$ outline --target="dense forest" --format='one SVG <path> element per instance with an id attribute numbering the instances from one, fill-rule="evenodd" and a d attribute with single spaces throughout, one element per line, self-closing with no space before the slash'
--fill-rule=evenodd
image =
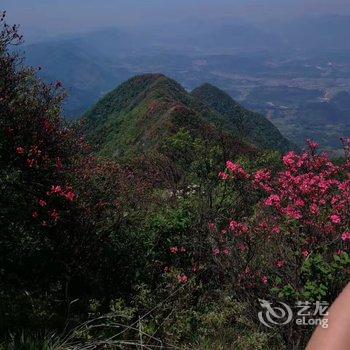
<path id="1" fill-rule="evenodd" d="M 318 151 L 318 145 L 309 139 L 304 150 L 297 149 L 264 117 L 245 109 L 216 87 L 207 84 L 189 93 L 178 83 L 160 74 L 139 75 L 125 82 L 102 99 L 78 121 L 69 123 L 61 117 L 65 92 L 61 82 L 46 84 L 38 76 L 38 68 L 26 67 L 19 51 L 22 40 L 17 27 L 6 24 L 4 13 L 1 17 L 0 51 L 0 349 L 243 349 L 299 349 L 305 346 L 314 328 L 307 326 L 301 327 L 292 322 L 281 327 L 269 328 L 259 322 L 260 299 L 294 304 L 299 301 L 333 301 L 348 281 L 350 268 L 350 140 L 343 138 L 344 158 L 335 160 Z"/>

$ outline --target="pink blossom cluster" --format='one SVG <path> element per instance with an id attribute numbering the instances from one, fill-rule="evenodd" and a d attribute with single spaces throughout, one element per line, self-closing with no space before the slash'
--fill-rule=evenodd
<path id="1" fill-rule="evenodd" d="M 254 184 L 258 186 L 269 195 L 264 201 L 264 205 L 273 209 L 275 215 L 281 218 L 295 220 L 305 227 L 310 227 L 323 233 L 336 233 L 338 230 L 338 226 L 346 226 L 349 214 L 350 192 L 350 182 L 348 174 L 345 168 L 333 164 L 326 155 L 315 155 L 310 151 L 299 155 L 294 152 L 290 152 L 282 158 L 286 169 L 276 175 L 273 179 L 268 179 L 267 172 L 259 171 L 254 178 Z M 313 151 L 318 145 L 310 141 L 309 143 Z M 342 178 L 340 175 L 345 173 L 346 178 Z"/>
<path id="2" fill-rule="evenodd" d="M 230 173 L 231 173 L 234 178 L 248 179 L 249 177 L 248 173 L 243 169 L 241 165 L 234 163 L 231 161 L 227 161 L 226 163 L 226 167 L 229 172 Z"/>
<path id="3" fill-rule="evenodd" d="M 57 223 L 61 219 L 61 215 L 59 211 L 55 208 L 51 209 L 49 207 L 53 205 L 48 206 L 48 202 L 50 202 L 50 198 L 55 196 L 63 198 L 69 202 L 73 202 L 77 197 L 71 187 L 63 187 L 59 185 L 52 185 L 49 191 L 46 192 L 47 199 L 40 198 L 38 201 L 38 204 L 41 209 L 42 214 L 48 215 L 48 217 L 52 223 Z M 34 210 L 32 213 L 32 219 L 36 219 L 43 216 L 39 214 L 39 210 Z M 43 227 L 48 226 L 48 221 L 44 219 L 41 223 Z M 46 207 L 45 211 L 42 210 Z"/>
<path id="4" fill-rule="evenodd" d="M 188 281 L 188 276 L 184 275 L 186 274 L 182 274 L 177 276 L 178 282 L 182 284 L 186 284 Z"/>
<path id="5" fill-rule="evenodd" d="M 234 186 L 236 180 L 242 180 L 247 183 L 242 194 L 243 198 L 256 197 L 261 198 L 256 205 L 255 215 L 245 218 L 230 220 L 226 228 L 221 231 L 215 227 L 211 232 L 217 232 L 217 245 L 212 252 L 215 257 L 224 256 L 223 249 L 229 249 L 230 255 L 234 254 L 244 261 L 245 257 L 251 259 L 251 247 L 258 242 L 274 242 L 270 247 L 277 247 L 271 265 L 271 271 L 288 269 L 290 264 L 283 254 L 286 249 L 282 246 L 278 248 L 279 242 L 293 242 L 294 246 L 288 247 L 305 262 L 315 252 L 327 247 L 329 256 L 338 255 L 350 250 L 350 161 L 338 166 L 325 154 L 317 154 L 318 143 L 308 140 L 308 150 L 300 154 L 292 151 L 283 156 L 282 161 L 285 169 L 276 173 L 268 169 L 261 169 L 252 174 L 248 174 L 241 166 L 230 161 L 226 163 L 227 171 L 220 174 L 221 180 L 230 180 Z M 239 274 L 240 283 L 246 281 L 251 287 L 259 280 L 264 285 L 269 284 L 270 278 L 266 271 L 258 266 L 249 268 L 249 262 L 244 271 Z M 223 231 L 232 234 L 224 236 Z"/>
<path id="6" fill-rule="evenodd" d="M 181 247 L 173 246 L 174 247 L 170 247 L 170 249 L 169 249 L 172 254 L 184 253 L 186 252 L 186 248 L 185 247 Z"/>
<path id="7" fill-rule="evenodd" d="M 76 195 L 73 190 L 69 187 L 63 188 L 59 185 L 52 185 L 51 189 L 46 194 L 49 196 L 53 195 L 57 195 L 63 197 L 67 200 L 71 202 L 72 202 L 76 199 Z"/>
<path id="8" fill-rule="evenodd" d="M 228 256 L 232 255 L 231 254 L 231 249 L 227 247 L 224 248 L 220 250 L 219 248 L 214 248 L 212 252 L 214 256 L 217 256 L 221 254 Z"/>
<path id="9" fill-rule="evenodd" d="M 249 229 L 248 225 L 245 223 L 241 223 L 237 221 L 232 220 L 229 224 L 229 230 L 237 236 L 248 233 Z"/>

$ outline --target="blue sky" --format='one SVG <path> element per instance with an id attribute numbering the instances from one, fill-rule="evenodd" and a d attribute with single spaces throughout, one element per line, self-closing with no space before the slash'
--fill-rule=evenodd
<path id="1" fill-rule="evenodd" d="M 281 18 L 315 13 L 322 14 L 350 14 L 350 0 L 212 0 L 89 0 L 7 0 L 1 7 L 8 11 L 8 21 L 22 24 L 23 28 L 29 30 L 34 28 L 52 33 L 76 31 L 108 26 L 129 25 L 158 21 L 181 19 L 185 17 L 207 18 L 224 17 L 239 17 L 250 20 L 277 17 Z"/>

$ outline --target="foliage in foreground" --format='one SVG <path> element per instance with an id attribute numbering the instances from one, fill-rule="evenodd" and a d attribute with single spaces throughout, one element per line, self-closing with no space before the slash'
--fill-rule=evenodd
<path id="1" fill-rule="evenodd" d="M 165 139 L 158 150 L 120 163 L 95 157 L 80 132 L 80 125 L 68 126 L 59 118 L 62 95 L 60 83 L 48 87 L 37 79 L 34 71 L 23 67 L 20 58 L 13 54 L 13 46 L 21 42 L 16 28 L 4 25 L 0 34 L 0 319 L 0 349 L 111 349 L 159 346 L 189 349 L 265 349 L 300 348 L 307 340 L 309 331 L 292 326 L 270 330 L 263 328 L 257 320 L 257 298 L 291 302 L 302 299 L 332 301 L 348 279 L 350 231 L 349 215 L 350 195 L 349 161 L 335 164 L 324 155 L 316 154 L 316 144 L 310 143 L 310 149 L 302 154 L 289 153 L 281 160 L 278 153 L 239 154 L 227 164 L 226 170 L 219 173 L 225 152 L 215 144 L 207 144 L 183 129 Z"/>

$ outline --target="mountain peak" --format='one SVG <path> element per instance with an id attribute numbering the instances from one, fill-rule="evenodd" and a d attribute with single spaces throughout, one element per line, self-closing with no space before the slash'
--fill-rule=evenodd
<path id="1" fill-rule="evenodd" d="M 230 104 L 232 108 L 233 103 L 237 107 L 235 108 L 240 108 L 239 104 L 230 97 L 226 92 L 215 86 L 209 83 L 204 83 L 204 84 L 200 86 L 193 90 L 191 94 L 196 97 L 204 101 L 206 100 L 202 97 L 213 99 L 220 99 L 220 103 Z"/>
<path id="2" fill-rule="evenodd" d="M 87 131 L 91 141 L 95 144 L 102 154 L 109 156 L 118 155 L 150 150 L 159 147 L 166 138 L 182 130 L 189 132 L 193 137 L 205 140 L 209 137 L 216 142 L 221 138 L 228 138 L 231 145 L 237 144 L 259 146 L 283 151 L 289 147 L 288 143 L 274 126 L 263 117 L 248 111 L 237 104 L 223 91 L 209 84 L 205 84 L 190 94 L 177 82 L 161 74 L 144 74 L 133 77 L 122 84 L 99 101 L 92 110 L 85 115 L 87 122 Z M 211 136 L 207 135 L 207 130 L 212 130 Z M 243 127 L 249 130 L 242 133 Z M 229 150 L 234 148 L 228 145 Z"/>
<path id="3" fill-rule="evenodd" d="M 283 137 L 277 128 L 270 121 L 260 114 L 249 111 L 235 101 L 224 91 L 208 83 L 206 83 L 192 91 L 192 95 L 210 107 L 223 116 L 226 121 L 225 127 L 228 127 L 235 131 L 237 135 L 259 147 L 278 150 L 284 152 L 295 147 L 288 140 Z"/>
<path id="4" fill-rule="evenodd" d="M 201 91 L 207 90 L 211 91 L 224 92 L 224 91 L 213 85 L 207 82 L 194 89 L 193 92 L 197 90 L 203 90 Z"/>
<path id="5" fill-rule="evenodd" d="M 147 73 L 143 74 L 140 74 L 133 77 L 127 80 L 124 84 L 129 83 L 143 81 L 153 82 L 161 78 L 167 78 L 164 74 L 158 73 Z"/>

